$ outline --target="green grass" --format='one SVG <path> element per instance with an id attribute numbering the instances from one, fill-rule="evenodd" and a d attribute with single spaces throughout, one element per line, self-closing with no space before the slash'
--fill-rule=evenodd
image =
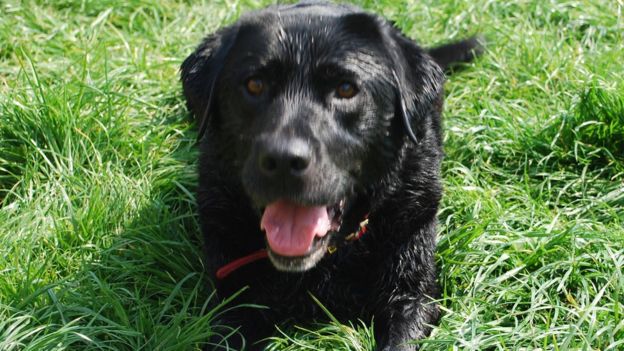
<path id="1" fill-rule="evenodd" d="M 178 65 L 206 33 L 235 20 L 245 9 L 260 7 L 269 1 L 206 0 L 202 1 L 0 1 L 0 350 L 198 350 L 213 333 L 236 336 L 234 331 L 218 324 L 218 314 L 237 305 L 233 302 L 214 308 L 211 285 L 203 271 L 193 192 L 196 184 L 196 131 L 184 107 L 178 76 Z M 358 4 L 393 19 L 409 35 L 431 45 L 480 31 L 489 39 L 486 55 L 448 80 L 445 119 L 446 158 L 444 164 L 445 196 L 440 213 L 439 262 L 444 316 L 430 338 L 421 342 L 424 350 L 624 350 L 624 46 L 624 4 L 621 0 L 423 1 L 360 0 Z M 369 350 L 374 346 L 369 320 L 343 326 L 335 321 L 312 328 L 279 329 L 270 350 Z"/>

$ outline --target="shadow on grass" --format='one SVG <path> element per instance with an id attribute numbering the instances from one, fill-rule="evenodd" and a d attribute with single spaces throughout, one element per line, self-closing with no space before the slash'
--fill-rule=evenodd
<path id="1" fill-rule="evenodd" d="M 219 314 L 236 305 L 229 303 L 235 296 L 222 303 L 216 297 L 211 283 L 205 272 L 203 261 L 202 240 L 196 218 L 195 195 L 197 154 L 195 144 L 196 133 L 190 128 L 177 137 L 182 140 L 162 167 L 156 168 L 149 196 L 150 201 L 142 207 L 131 222 L 125 226 L 98 260 L 86 264 L 82 279 L 78 282 L 81 305 L 76 311 L 75 318 L 82 318 L 89 330 L 96 333 L 93 343 L 87 343 L 87 349 L 97 346 L 105 346 L 112 349 L 186 350 L 199 349 L 217 333 L 227 337 L 236 331 L 218 324 Z M 177 123 L 186 116 L 184 110 L 175 116 L 165 118 L 164 123 Z M 89 321 L 84 316 L 84 311 L 88 311 Z"/>
<path id="2" fill-rule="evenodd" d="M 103 244 L 82 260 L 82 266 L 63 280 L 37 288 L 32 284 L 34 291 L 6 311 L 12 318 L 0 324 L 0 331 L 5 327 L 10 331 L 6 336 L 30 350 L 66 348 L 92 350 L 198 350 L 216 334 L 228 336 L 236 332 L 230 328 L 218 325 L 219 313 L 236 306 L 230 302 L 235 296 L 221 303 L 216 297 L 203 265 L 202 240 L 197 223 L 195 206 L 196 162 L 195 133 L 187 122 L 185 130 L 179 131 L 180 121 L 186 118 L 186 112 L 179 108 L 175 114 L 165 117 L 157 123 L 164 125 L 178 124 L 171 131 L 170 137 L 178 139 L 172 152 L 145 168 L 152 168 L 141 176 L 148 178 L 147 194 L 142 194 L 145 198 L 125 223 L 96 228 L 105 239 Z M 78 231 L 71 234 L 75 242 L 91 221 L 73 217 L 71 226 Z M 96 216 L 108 216 L 105 209 Z M 113 213 L 120 208 L 110 208 Z M 107 206 L 115 206 L 114 201 Z"/>

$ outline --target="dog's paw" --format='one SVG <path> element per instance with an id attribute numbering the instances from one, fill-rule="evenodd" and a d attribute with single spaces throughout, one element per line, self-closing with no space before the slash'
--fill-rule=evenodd
<path id="1" fill-rule="evenodd" d="M 401 345 L 394 345 L 396 346 L 388 345 L 384 346 L 376 349 L 376 351 L 416 351 L 420 349 L 417 345 L 403 344 Z"/>
<path id="2" fill-rule="evenodd" d="M 413 340 L 408 336 L 398 337 L 390 337 L 385 340 L 378 341 L 378 345 L 374 351 L 416 351 L 420 349 L 419 345 L 413 342 Z"/>

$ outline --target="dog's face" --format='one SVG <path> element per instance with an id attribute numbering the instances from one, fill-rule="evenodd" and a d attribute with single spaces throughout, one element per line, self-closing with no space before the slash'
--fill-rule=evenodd
<path id="1" fill-rule="evenodd" d="M 418 47 L 401 36 L 393 27 L 373 16 L 343 6 L 310 4 L 270 8 L 247 16 L 209 38 L 183 64 L 182 71 L 185 93 L 191 109 L 199 117 L 214 145 L 216 155 L 239 179 L 261 218 L 259 225 L 264 230 L 271 260 L 278 269 L 296 271 L 309 269 L 322 258 L 332 237 L 339 231 L 344 215 L 352 205 L 357 192 L 378 183 L 392 167 L 405 141 L 405 129 L 414 126 L 418 135 L 424 137 L 418 121 L 405 124 L 404 120 L 421 118 L 420 123 L 428 123 L 423 106 L 430 105 L 439 95 L 442 78 L 440 70 Z"/>

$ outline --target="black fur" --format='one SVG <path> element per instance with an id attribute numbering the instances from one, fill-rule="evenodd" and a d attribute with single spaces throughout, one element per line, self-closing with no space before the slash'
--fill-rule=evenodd
<path id="1" fill-rule="evenodd" d="M 341 230 L 327 235 L 318 246 L 319 257 L 282 257 L 273 253 L 272 260 L 261 260 L 242 267 L 216 284 L 222 299 L 245 287 L 249 288 L 235 301 L 266 305 L 268 309 L 237 308 L 224 316 L 226 324 L 240 328 L 249 343 L 245 346 L 229 339 L 231 347 L 260 348 L 260 344 L 248 344 L 271 335 L 275 324 L 286 322 L 303 323 L 327 318 L 309 295 L 313 295 L 340 320 L 374 320 L 378 350 L 415 350 L 409 341 L 427 336 L 439 317 L 438 307 L 430 301 L 438 296 L 434 258 L 437 210 L 441 195 L 440 164 L 442 157 L 441 114 L 443 94 L 444 68 L 457 61 L 468 61 L 479 51 L 479 43 L 473 39 L 426 51 L 402 34 L 387 21 L 351 6 L 309 2 L 296 5 L 278 5 L 244 15 L 239 21 L 208 36 L 184 62 L 181 71 L 185 97 L 200 126 L 200 182 L 197 199 L 202 230 L 205 235 L 208 267 L 211 274 L 223 265 L 266 246 L 259 224 L 263 207 L 275 200 L 284 198 L 302 205 L 327 205 L 346 200 Z M 304 161 L 304 172 L 295 175 L 278 168 L 276 175 L 263 169 L 260 161 L 268 151 Z M 369 219 L 368 232 L 358 241 L 344 244 L 344 237 L 355 229 L 366 213 Z M 261 77 L 266 87 L 260 96 L 250 96 L 244 89 L 248 77 Z M 336 86 L 346 81 L 356 84 L 359 92 L 351 99 L 337 97 Z M 330 244 L 340 247 L 334 254 L 324 253 Z"/>

